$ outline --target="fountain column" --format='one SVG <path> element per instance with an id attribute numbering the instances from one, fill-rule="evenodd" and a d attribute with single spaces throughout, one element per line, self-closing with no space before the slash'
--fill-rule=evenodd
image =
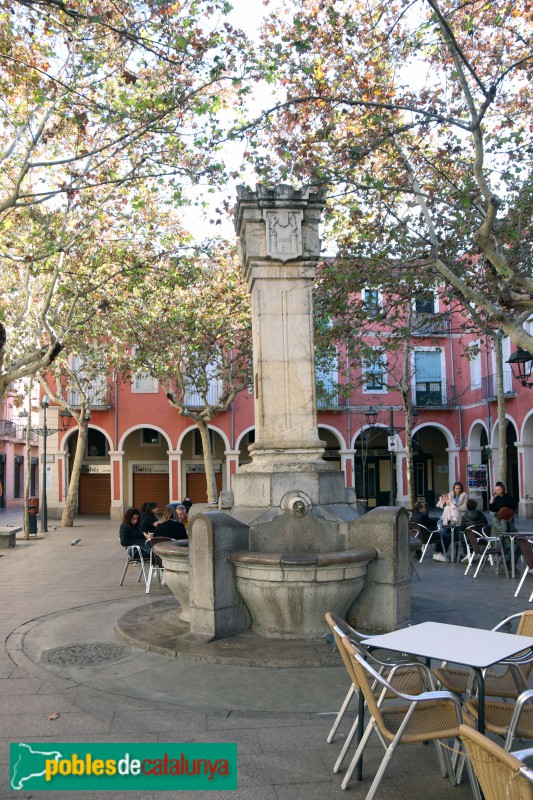
<path id="1" fill-rule="evenodd" d="M 313 463 L 323 468 L 324 443 L 320 441 L 317 428 L 312 295 L 316 264 L 320 254 L 319 223 L 325 200 L 325 192 L 279 185 L 271 189 L 259 185 L 255 192 L 239 186 L 236 213 L 236 230 L 239 238 L 240 256 L 251 297 L 253 326 L 255 433 L 255 443 L 250 449 L 253 463 L 241 468 L 245 471 L 276 471 L 306 469 Z"/>

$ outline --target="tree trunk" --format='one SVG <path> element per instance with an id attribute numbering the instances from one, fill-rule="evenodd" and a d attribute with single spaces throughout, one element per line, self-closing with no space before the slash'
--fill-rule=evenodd
<path id="1" fill-rule="evenodd" d="M 503 359 L 502 338 L 501 334 L 495 333 L 494 338 L 496 373 L 497 396 L 498 436 L 498 480 L 502 482 L 507 486 L 507 462 L 506 439 L 506 429 L 507 423 L 505 415 L 505 403 L 503 373 Z"/>
<path id="2" fill-rule="evenodd" d="M 213 456 L 211 448 L 211 442 L 209 434 L 209 430 L 207 424 L 201 420 L 197 419 L 196 423 L 201 435 L 207 490 L 208 503 L 213 504 L 218 500 L 218 490 L 216 484 L 213 461 Z"/>
<path id="3" fill-rule="evenodd" d="M 73 466 L 70 477 L 68 492 L 60 523 L 61 527 L 73 527 L 74 523 L 74 515 L 77 511 L 80 474 L 83 460 L 88 433 L 88 423 L 83 413 L 78 421 L 78 436 Z"/>

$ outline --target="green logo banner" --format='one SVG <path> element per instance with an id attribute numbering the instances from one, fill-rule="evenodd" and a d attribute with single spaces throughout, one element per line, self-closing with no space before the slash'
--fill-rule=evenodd
<path id="1" fill-rule="evenodd" d="M 49 743 L 32 743 L 10 743 L 10 789 L 23 791 L 46 790 L 94 791 L 119 790 L 175 791 L 184 790 L 237 790 L 237 745 L 233 743 Z"/>

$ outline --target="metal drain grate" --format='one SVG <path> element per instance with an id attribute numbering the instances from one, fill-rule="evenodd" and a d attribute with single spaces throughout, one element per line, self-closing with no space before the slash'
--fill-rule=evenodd
<path id="1" fill-rule="evenodd" d="M 123 658 L 128 655 L 129 651 L 128 647 L 111 643 L 93 643 L 89 644 L 73 644 L 52 649 L 43 654 L 47 663 L 58 665 L 89 666 L 96 666 L 113 662 Z"/>

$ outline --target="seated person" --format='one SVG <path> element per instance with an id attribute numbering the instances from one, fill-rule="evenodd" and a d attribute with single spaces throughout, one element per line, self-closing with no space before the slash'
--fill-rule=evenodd
<path id="1" fill-rule="evenodd" d="M 144 503 L 145 514 L 141 519 L 141 527 L 143 532 L 154 535 L 159 522 L 158 514 L 159 512 L 159 507 L 157 502 Z"/>
<path id="2" fill-rule="evenodd" d="M 188 512 L 186 508 L 182 503 L 175 508 L 176 513 L 176 517 L 179 522 L 188 530 Z"/>
<path id="3" fill-rule="evenodd" d="M 477 509 L 477 501 L 473 499 L 468 499 L 466 503 L 466 510 L 463 515 L 462 520 L 462 528 L 465 529 L 472 525 L 490 525 L 484 513 Z"/>
<path id="4" fill-rule="evenodd" d="M 188 537 L 187 530 L 184 524 L 177 519 L 176 510 L 172 504 L 168 504 L 165 509 L 162 520 L 157 526 L 156 535 L 158 537 L 162 536 L 177 540 L 180 539 L 187 539 Z"/>
<path id="5" fill-rule="evenodd" d="M 121 545 L 125 547 L 136 545 L 140 547 L 141 551 L 144 555 L 149 556 L 151 547 L 150 535 L 144 533 L 140 526 L 140 511 L 136 508 L 130 508 L 125 512 L 122 524 L 120 525 L 119 536 Z"/>
<path id="6" fill-rule="evenodd" d="M 418 523 L 432 531 L 438 530 L 438 520 L 429 517 L 427 505 L 425 501 L 418 501 L 414 507 L 410 519 L 410 523 Z M 448 532 L 441 532 L 441 536 L 434 537 L 435 549 L 433 559 L 437 561 L 447 561 L 446 553 L 442 551 L 441 538 L 445 549 L 447 550 L 451 541 L 451 534 Z"/>
<path id="7" fill-rule="evenodd" d="M 513 521 L 514 515 L 513 509 L 503 506 L 497 512 L 496 517 L 491 526 L 491 535 L 497 535 L 502 536 L 507 533 L 517 531 Z M 511 545 L 507 540 L 504 544 L 505 555 L 507 566 L 511 567 Z M 514 547 L 515 565 L 521 556 L 520 546 L 515 542 L 513 542 Z"/>
<path id="8" fill-rule="evenodd" d="M 500 480 L 495 484 L 494 495 L 489 504 L 489 510 L 494 514 L 495 518 L 502 507 L 509 508 L 514 512 L 516 509 L 516 501 L 506 491 L 505 486 Z"/>

